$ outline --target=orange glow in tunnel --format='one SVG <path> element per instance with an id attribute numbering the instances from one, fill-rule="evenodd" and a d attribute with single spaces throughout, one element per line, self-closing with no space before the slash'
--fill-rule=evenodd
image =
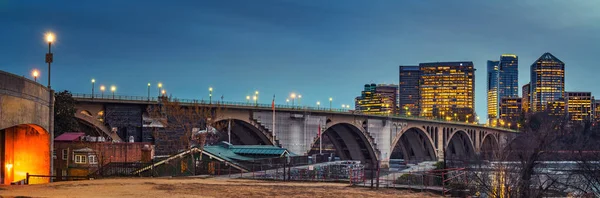
<path id="1" fill-rule="evenodd" d="M 7 184 L 25 179 L 28 172 L 31 175 L 50 175 L 50 143 L 49 134 L 41 127 L 34 125 L 19 125 L 14 127 L 8 128 L 0 131 L 0 138 L 1 146 L 0 150 L 3 155 L 1 159 L 4 165 L 2 170 L 3 184 Z M 48 183 L 48 178 L 34 178 L 32 177 L 29 184 Z"/>

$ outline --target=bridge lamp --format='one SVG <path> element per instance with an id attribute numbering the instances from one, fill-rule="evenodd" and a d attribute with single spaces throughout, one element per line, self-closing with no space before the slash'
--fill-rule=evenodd
<path id="1" fill-rule="evenodd" d="M 248 96 L 250 95 L 246 96 L 247 103 L 250 103 L 250 96 Z"/>
<path id="2" fill-rule="evenodd" d="M 111 86 L 111 90 L 113 99 L 114 99 L 114 94 L 116 90 L 116 88 L 113 84 L 113 86 Z"/>
<path id="3" fill-rule="evenodd" d="M 94 97 L 94 91 L 95 83 L 95 79 L 92 78 L 91 80 L 92 86 L 92 100 Z"/>
<path id="4" fill-rule="evenodd" d="M 315 103 L 317 104 L 317 108 L 321 107 L 320 106 L 320 102 L 318 101 Z"/>
<path id="5" fill-rule="evenodd" d="M 148 91 L 148 102 L 150 99 L 150 91 L 151 83 L 147 83 Z"/>
<path id="6" fill-rule="evenodd" d="M 333 101 L 332 97 L 329 98 L 330 106 L 330 112 L 332 109 L 332 99 Z"/>
<path id="7" fill-rule="evenodd" d="M 103 94 L 105 90 L 105 86 L 103 85 L 101 85 L 100 88 L 102 94 L 101 97 L 103 97 Z"/>
<path id="8" fill-rule="evenodd" d="M 163 89 L 161 92 L 162 95 L 164 96 L 166 94 L 166 90 Z"/>
<path id="9" fill-rule="evenodd" d="M 290 97 L 292 100 L 292 108 L 294 106 L 294 102 L 296 97 L 296 94 L 295 93 L 291 93 L 290 96 Z"/>
<path id="10" fill-rule="evenodd" d="M 298 95 L 298 103 L 301 107 L 301 101 L 302 95 Z"/>
<path id="11" fill-rule="evenodd" d="M 213 88 L 211 87 L 209 87 L 209 104 L 213 103 L 212 102 L 212 94 Z"/>
<path id="12" fill-rule="evenodd" d="M 289 98 L 287 99 L 286 100 L 286 105 L 289 105 L 289 100 L 290 102 Z"/>
<path id="13" fill-rule="evenodd" d="M 45 62 L 48 63 L 48 87 L 50 90 L 51 86 L 51 78 L 50 80 L 51 74 L 51 64 L 53 61 L 53 55 L 51 52 L 51 46 L 54 41 L 55 41 L 55 37 L 54 33 L 50 32 L 47 32 L 45 36 L 48 43 L 48 52 L 46 55 Z"/>
<path id="14" fill-rule="evenodd" d="M 163 84 L 160 82 L 159 81 L 157 85 L 158 89 L 158 95 L 160 96 L 161 95 L 161 91 Z"/>
<path id="15" fill-rule="evenodd" d="M 252 97 L 254 98 L 253 99 L 255 103 L 255 106 L 257 106 L 257 99 L 258 99 L 256 95 Z"/>
<path id="16" fill-rule="evenodd" d="M 34 81 L 37 82 L 37 78 L 39 75 L 39 71 L 36 69 L 35 68 L 32 72 L 32 76 L 34 77 Z"/>

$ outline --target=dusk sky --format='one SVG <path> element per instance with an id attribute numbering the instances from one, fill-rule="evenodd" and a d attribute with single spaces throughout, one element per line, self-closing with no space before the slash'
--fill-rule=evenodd
<path id="1" fill-rule="evenodd" d="M 365 83 L 398 83 L 398 66 L 440 61 L 473 61 L 476 69 L 476 112 L 482 118 L 486 118 L 486 60 L 498 60 L 502 53 L 513 53 L 519 56 L 519 86 L 529 83 L 529 66 L 545 52 L 550 52 L 566 63 L 566 91 L 590 91 L 594 94 L 600 94 L 598 83 L 600 48 L 600 0 L 546 0 L 530 1 L 516 0 L 490 1 L 417 1 L 383 0 L 379 1 L 321 0 L 273 1 L 266 0 L 212 1 L 42 1 L 0 0 L 0 70 L 26 76 L 35 68 L 41 71 L 40 81 L 46 84 L 47 67 L 44 62 L 47 45 L 44 40 L 44 32 L 53 31 L 58 37 L 53 49 L 52 86 L 55 90 L 69 90 L 75 93 L 91 93 L 91 78 L 96 78 L 96 92 L 100 85 L 116 85 L 118 95 L 146 96 L 148 82 L 152 83 L 151 96 L 157 96 L 156 82 L 162 82 L 168 93 L 179 98 L 208 99 L 208 87 L 214 87 L 214 99 L 223 96 L 226 101 L 245 101 L 245 96 L 260 90 L 260 103 L 269 103 L 275 93 L 277 103 L 283 103 L 292 91 L 303 95 L 302 104 L 313 105 L 319 100 L 326 107 L 329 96 L 334 98 L 334 109 L 344 104 L 354 105 L 354 98 L 359 95 Z"/>

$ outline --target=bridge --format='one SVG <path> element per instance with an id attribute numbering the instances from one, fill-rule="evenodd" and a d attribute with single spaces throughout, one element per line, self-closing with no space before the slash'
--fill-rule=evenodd
<path id="1" fill-rule="evenodd" d="M 516 135 L 516 131 L 510 129 L 489 127 L 478 124 L 436 120 L 417 117 L 409 117 L 366 115 L 348 110 L 299 106 L 275 105 L 275 137 L 273 137 L 273 112 L 271 104 L 257 104 L 246 102 L 235 102 L 188 100 L 178 100 L 183 105 L 198 105 L 209 108 L 219 108 L 224 109 L 213 123 L 224 124 L 231 121 L 232 144 L 273 144 L 283 147 L 296 154 L 308 154 L 319 145 L 319 127 L 323 135 L 323 139 L 327 138 L 339 157 L 345 160 L 359 160 L 365 162 L 381 161 L 385 165 L 394 153 L 400 153 L 400 158 L 410 161 L 437 161 L 447 159 L 470 158 L 489 155 L 498 150 L 510 139 Z M 116 140 L 127 139 L 131 136 L 137 141 L 152 141 L 151 123 L 148 123 L 148 106 L 157 105 L 157 97 L 144 97 L 103 95 L 73 94 L 76 101 L 77 117 L 103 134 Z"/>

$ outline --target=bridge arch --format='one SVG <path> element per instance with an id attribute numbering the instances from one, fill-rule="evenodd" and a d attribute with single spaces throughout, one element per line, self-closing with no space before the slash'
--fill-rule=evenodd
<path id="1" fill-rule="evenodd" d="M 329 122 L 322 134 L 325 137 L 327 137 L 334 147 L 338 156 L 343 160 L 357 160 L 369 164 L 378 159 L 378 157 L 372 143 L 362 126 L 358 127 L 359 122 L 352 123 L 344 122 Z M 318 137 L 317 140 L 312 144 L 318 144 Z"/>
<path id="2" fill-rule="evenodd" d="M 214 138 L 214 142 L 227 141 L 229 140 L 228 135 L 229 126 L 231 126 L 231 144 L 238 145 L 273 145 L 270 135 L 267 136 L 268 130 L 262 126 L 254 124 L 242 119 L 236 118 L 229 118 L 227 119 L 219 119 L 213 123 L 212 127 L 216 128 L 218 132 Z"/>
<path id="3" fill-rule="evenodd" d="M 445 144 L 445 158 L 448 159 L 462 160 L 463 159 L 472 159 L 475 155 L 474 143 L 468 133 L 464 130 L 452 130 L 447 142 Z"/>
<path id="4" fill-rule="evenodd" d="M 389 158 L 398 157 L 398 152 L 402 152 L 401 156 L 404 158 L 405 162 L 409 162 L 428 161 L 433 161 L 437 160 L 437 153 L 435 148 L 433 139 L 427 131 L 435 129 L 434 127 L 427 127 L 423 128 L 419 127 L 409 127 L 397 135 L 394 139 L 391 146 L 392 153 Z"/>
<path id="5" fill-rule="evenodd" d="M 2 129 L 0 129 L 0 153 L 4 154 L 0 157 L 0 161 L 2 166 L 0 170 L 0 177 L 4 179 L 0 183 L 5 184 L 9 184 L 14 181 L 22 180 L 26 178 L 26 173 L 37 175 L 50 175 L 51 158 L 50 143 L 51 136 L 50 133 L 41 126 L 34 124 L 22 124 Z M 44 179 L 37 179 L 30 182 L 35 184 L 40 183 L 48 183 L 48 178 Z"/>
<path id="6" fill-rule="evenodd" d="M 118 135 L 117 133 L 113 133 L 104 123 L 97 118 L 91 115 L 89 111 L 85 110 L 81 110 L 83 111 L 77 112 L 75 114 L 75 118 L 77 118 L 79 122 L 90 127 L 91 127 L 96 130 L 98 134 L 107 137 L 111 137 L 112 141 L 122 142 L 122 140 Z"/>
<path id="7" fill-rule="evenodd" d="M 497 157 L 498 152 L 500 147 L 499 148 L 499 143 L 498 139 L 495 135 L 488 133 L 487 135 L 486 133 L 482 139 L 481 147 L 479 152 L 480 158 L 488 160 L 491 160 Z"/>

